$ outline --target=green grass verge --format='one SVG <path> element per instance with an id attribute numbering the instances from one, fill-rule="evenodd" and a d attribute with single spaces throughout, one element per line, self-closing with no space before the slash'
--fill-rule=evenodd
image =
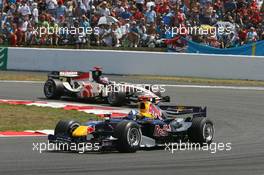
<path id="1" fill-rule="evenodd" d="M 78 121 L 83 122 L 90 120 L 99 120 L 100 118 L 93 114 L 88 114 L 84 112 L 81 112 L 73 110 L 67 110 L 55 108 L 20 105 L 0 104 L 0 131 L 5 131 L 9 130 L 18 131 L 30 130 L 47 129 L 54 129 L 57 122 L 62 119 L 66 120 L 69 119 L 73 119 Z"/>
<path id="2" fill-rule="evenodd" d="M 264 81 L 250 80 L 245 80 L 227 79 L 219 79 L 205 78 L 189 77 L 185 77 L 167 76 L 133 76 L 136 77 L 139 79 L 146 80 L 154 80 L 169 81 L 181 83 L 193 84 L 197 84 L 214 85 L 228 85 L 245 86 L 264 86 Z"/>
<path id="3" fill-rule="evenodd" d="M 16 72 L 10 71 L 0 71 L 0 80 L 8 80 L 25 81 L 42 81 L 47 80 L 47 73 L 42 73 L 26 72 L 14 71 Z"/>
<path id="4" fill-rule="evenodd" d="M 128 75 L 126 76 L 130 79 L 137 80 L 145 80 L 162 81 L 166 81 L 166 83 L 170 83 L 171 82 L 174 84 L 187 84 L 208 85 L 226 85 L 245 86 L 264 86 L 264 81 L 248 80 L 223 79 L 202 78 L 194 77 L 190 77 L 170 76 L 164 76 L 136 75 Z M 36 72 L 4 71 L 0 71 L 0 80 L 7 80 L 28 81 L 46 81 L 47 79 L 47 73 L 40 72 Z"/>

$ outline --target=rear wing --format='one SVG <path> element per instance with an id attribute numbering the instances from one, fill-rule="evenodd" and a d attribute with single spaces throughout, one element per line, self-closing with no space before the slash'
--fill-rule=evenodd
<path id="1" fill-rule="evenodd" d="M 53 71 L 48 74 L 48 78 L 52 78 L 56 79 L 63 78 L 74 78 L 78 77 L 84 73 L 85 72 L 71 71 Z"/>
<path id="2" fill-rule="evenodd" d="M 169 115 L 175 115 L 175 116 L 188 114 L 192 114 L 194 118 L 195 117 L 206 117 L 207 115 L 207 107 L 193 106 L 185 106 L 169 105 L 159 105 L 159 108 L 166 112 Z"/>

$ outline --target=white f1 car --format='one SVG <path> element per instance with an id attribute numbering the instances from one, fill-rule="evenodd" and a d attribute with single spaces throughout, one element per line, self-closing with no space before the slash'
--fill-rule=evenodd
<path id="1" fill-rule="evenodd" d="M 122 106 L 132 102 L 138 102 L 138 99 L 142 96 L 147 96 L 156 100 L 156 102 L 164 101 L 169 102 L 170 98 L 167 96 L 162 98 L 159 91 L 153 91 L 151 86 L 141 86 L 128 83 L 117 83 L 113 81 L 109 81 L 107 77 L 101 77 L 102 73 L 101 69 L 96 67 L 95 69 L 89 72 L 63 71 L 54 71 L 48 74 L 48 79 L 45 83 L 44 88 L 44 93 L 47 99 L 58 99 L 63 96 L 67 96 L 80 99 L 96 100 L 101 101 L 103 100 L 113 106 Z"/>

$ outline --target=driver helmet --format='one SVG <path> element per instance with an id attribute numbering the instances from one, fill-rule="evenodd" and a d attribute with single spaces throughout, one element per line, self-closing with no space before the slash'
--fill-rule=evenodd
<path id="1" fill-rule="evenodd" d="M 148 97 L 142 97 L 138 100 L 140 100 L 139 107 L 139 116 L 143 117 L 141 118 L 145 118 L 154 119 L 155 117 L 155 115 L 154 117 L 151 111 L 151 107 L 152 103 L 150 98 Z"/>
<path id="2" fill-rule="evenodd" d="M 94 80 L 98 80 L 102 74 L 102 68 L 100 67 L 94 66 L 96 67 L 93 67 L 92 73 L 92 77 Z"/>

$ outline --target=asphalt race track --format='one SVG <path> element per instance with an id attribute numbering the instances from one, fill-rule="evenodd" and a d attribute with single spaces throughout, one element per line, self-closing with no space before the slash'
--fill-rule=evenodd
<path id="1" fill-rule="evenodd" d="M 172 101 L 178 104 L 193 105 L 200 105 L 208 107 L 208 115 L 215 123 L 216 132 L 215 137 L 215 142 L 231 143 L 232 150 L 228 151 L 217 151 L 214 154 L 209 151 L 176 151 L 172 153 L 163 149 L 157 150 L 141 150 L 134 154 L 108 153 L 86 153 L 84 154 L 74 153 L 45 152 L 41 153 L 33 150 L 33 143 L 42 142 L 47 142 L 46 137 L 0 138 L 0 175 L 35 174 L 95 174 L 106 174 L 111 175 L 124 174 L 128 175 L 142 174 L 146 175 L 151 174 L 155 175 L 161 174 L 165 175 L 170 174 L 211 174 L 215 175 L 222 174 L 228 174 L 239 175 L 243 174 L 258 175 L 264 175 L 264 91 L 244 90 L 218 89 L 182 88 L 171 87 L 166 89 L 166 93 L 172 97 Z M 42 83 L 6 83 L 0 82 L 0 98 L 5 99 L 43 100 Z M 165 82 L 158 82 L 163 84 Z"/>

